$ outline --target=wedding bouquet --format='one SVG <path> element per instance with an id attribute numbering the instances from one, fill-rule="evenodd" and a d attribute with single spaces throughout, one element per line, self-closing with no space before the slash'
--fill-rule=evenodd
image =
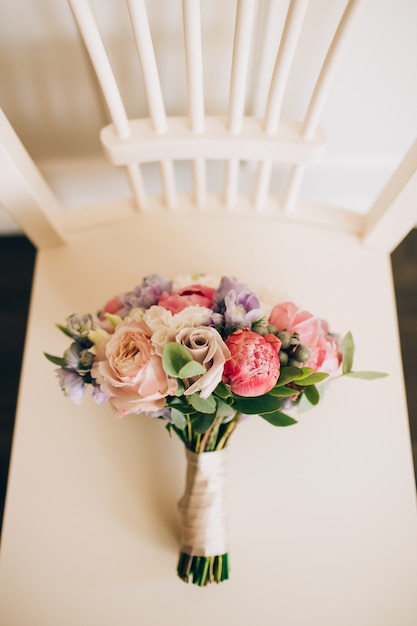
<path id="1" fill-rule="evenodd" d="M 109 403 L 118 419 L 131 413 L 163 419 L 168 431 L 176 434 L 185 445 L 188 465 L 185 493 L 179 504 L 182 521 L 182 540 L 177 572 L 182 580 L 200 585 L 227 580 L 229 573 L 225 512 L 225 456 L 230 436 L 243 416 L 258 416 L 273 425 L 283 427 L 298 423 L 287 411 L 302 401 L 315 405 L 320 399 L 318 383 L 334 377 L 342 365 L 342 373 L 367 378 L 379 377 L 375 372 L 352 372 L 354 344 L 350 333 L 342 340 L 330 332 L 326 322 L 290 302 L 276 304 L 268 309 L 246 285 L 226 276 L 220 280 L 211 276 L 178 277 L 172 281 L 158 274 L 150 274 L 131 291 L 113 297 L 96 315 L 70 315 L 65 325 L 57 325 L 72 341 L 62 357 L 44 355 L 58 367 L 57 373 L 62 391 L 76 403 L 81 403 L 88 385 L 92 390 L 92 397 L 98 403 Z"/>

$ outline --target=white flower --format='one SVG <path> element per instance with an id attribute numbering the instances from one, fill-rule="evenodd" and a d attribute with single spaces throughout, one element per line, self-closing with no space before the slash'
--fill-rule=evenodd
<path id="1" fill-rule="evenodd" d="M 152 332 L 152 342 L 155 348 L 156 354 L 162 355 L 163 347 L 166 343 L 173 341 L 180 330 L 184 328 L 204 326 L 208 325 L 210 321 L 212 313 L 211 309 L 205 307 L 195 306 L 190 306 L 173 315 L 172 313 L 163 307 L 156 305 L 145 311 L 143 318 L 146 323 Z"/>
<path id="2" fill-rule="evenodd" d="M 173 291 L 177 291 L 191 285 L 198 284 L 217 289 L 218 285 L 219 287 L 220 280 L 218 276 L 210 275 L 203 275 L 181 275 L 174 278 L 173 283 Z"/>

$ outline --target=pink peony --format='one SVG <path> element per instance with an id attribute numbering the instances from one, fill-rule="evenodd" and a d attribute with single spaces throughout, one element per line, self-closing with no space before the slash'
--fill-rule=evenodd
<path id="1" fill-rule="evenodd" d="M 212 308 L 213 304 L 213 296 L 215 289 L 204 285 L 196 284 L 181 289 L 171 294 L 163 292 L 158 301 L 158 305 L 163 307 L 175 314 L 181 311 L 188 306 L 198 306 Z"/>
<path id="2" fill-rule="evenodd" d="M 280 371 L 280 363 L 278 353 L 282 343 L 275 335 L 269 334 L 262 336 L 257 333 L 246 329 L 236 331 L 229 336 L 225 342 L 231 353 L 231 357 L 225 364 L 223 374 L 223 382 L 230 387 L 233 392 L 241 396 L 250 397 L 260 396 L 269 392 L 275 385 L 278 379 Z"/>
<path id="3" fill-rule="evenodd" d="M 165 407 L 165 397 L 175 392 L 177 384 L 174 380 L 168 379 L 162 367 L 162 361 L 160 356 L 156 354 L 150 339 L 152 333 L 144 322 L 131 321 L 120 323 L 110 337 L 105 347 L 105 359 L 96 361 L 92 368 L 92 376 L 100 386 L 100 390 L 109 397 L 109 401 L 118 418 L 130 413 L 157 411 Z"/>
<path id="4" fill-rule="evenodd" d="M 337 341 L 329 332 L 328 326 L 326 322 L 306 311 L 302 311 L 294 304 L 290 302 L 285 302 L 277 305 L 273 308 L 269 317 L 269 323 L 277 327 L 279 331 L 288 330 L 292 335 L 295 331 L 299 334 L 300 342 L 308 347 L 311 352 L 311 357 L 302 365 L 311 368 L 315 371 L 319 370 L 330 375 L 336 372 L 340 366 L 341 360 L 340 347 Z"/>

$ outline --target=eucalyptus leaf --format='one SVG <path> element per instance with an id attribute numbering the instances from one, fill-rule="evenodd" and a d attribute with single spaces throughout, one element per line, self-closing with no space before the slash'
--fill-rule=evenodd
<path id="1" fill-rule="evenodd" d="M 203 434 L 209 429 L 213 422 L 216 416 L 215 414 L 199 414 L 192 417 L 191 422 L 193 431 L 197 434 Z"/>
<path id="2" fill-rule="evenodd" d="M 272 425 L 280 427 L 284 427 L 296 424 L 298 421 L 291 417 L 286 414 L 279 411 L 274 412 L 266 414 L 260 414 L 260 416 Z"/>
<path id="3" fill-rule="evenodd" d="M 184 379 L 190 378 L 201 375 L 206 373 L 206 368 L 201 364 L 196 361 L 192 360 L 185 364 L 181 369 L 178 374 L 179 378 Z"/>
<path id="4" fill-rule="evenodd" d="M 179 377 L 179 373 L 185 365 L 193 360 L 189 351 L 183 346 L 175 342 L 170 342 L 164 345 L 162 356 L 162 365 L 166 374 L 175 378 Z"/>
<path id="5" fill-rule="evenodd" d="M 289 397 L 296 396 L 300 393 L 299 392 L 298 390 L 283 386 L 279 387 L 275 387 L 268 393 L 272 396 L 277 397 Z"/>
<path id="6" fill-rule="evenodd" d="M 217 417 L 227 418 L 235 414 L 235 409 L 231 406 L 219 398 L 217 400 L 217 406 L 216 413 Z"/>
<path id="7" fill-rule="evenodd" d="M 180 397 L 184 394 L 185 388 L 185 386 L 181 380 L 177 380 L 177 388 L 175 392 L 175 396 Z"/>
<path id="8" fill-rule="evenodd" d="M 342 362 L 343 374 L 347 374 L 352 371 L 353 364 L 353 360 L 355 347 L 353 337 L 351 332 L 349 331 L 345 336 L 342 343 Z"/>
<path id="9" fill-rule="evenodd" d="M 54 356 L 44 352 L 44 356 L 51 362 L 56 365 L 63 367 L 65 367 L 66 363 L 65 359 L 64 359 L 61 357 Z"/>
<path id="10" fill-rule="evenodd" d="M 184 430 L 186 426 L 187 422 L 186 418 L 184 416 L 180 411 L 173 407 L 171 407 L 171 418 L 174 425 L 174 426 L 180 430 Z"/>
<path id="11" fill-rule="evenodd" d="M 202 398 L 199 393 L 195 393 L 187 397 L 191 405 L 197 412 L 206 414 L 210 414 L 215 413 L 217 408 L 216 401 L 213 397 L 214 396 L 210 396 L 206 399 Z"/>
<path id="12" fill-rule="evenodd" d="M 233 404 L 233 408 L 238 411 L 245 414 L 261 414 L 276 412 L 280 407 L 280 403 L 279 398 L 268 395 L 253 397 L 248 397 L 236 396 Z"/>
<path id="13" fill-rule="evenodd" d="M 302 386 L 308 386 L 313 385 L 324 380 L 324 379 L 328 378 L 329 374 L 324 372 L 318 372 L 310 374 L 306 377 L 299 380 L 298 379 L 295 381 L 297 385 Z"/>
<path id="14" fill-rule="evenodd" d="M 195 409 L 187 403 L 186 403 L 182 400 L 175 398 L 170 402 L 170 408 L 174 408 L 185 415 L 194 413 Z"/>
<path id="15" fill-rule="evenodd" d="M 286 366 L 281 369 L 280 374 L 275 388 L 283 386 L 290 382 L 294 381 L 297 378 L 302 374 L 302 370 L 299 368 L 291 366 Z"/>
<path id="16" fill-rule="evenodd" d="M 229 388 L 224 384 L 225 383 L 220 382 L 214 391 L 214 394 L 219 397 L 223 399 L 227 399 L 233 397 L 233 395 Z"/>
<path id="17" fill-rule="evenodd" d="M 361 379 L 368 380 L 373 380 L 385 377 L 389 376 L 388 375 L 387 373 L 372 371 L 361 371 L 353 372 L 355 371 L 351 371 L 347 373 L 348 376 Z"/>
<path id="18" fill-rule="evenodd" d="M 315 385 L 311 385 L 311 386 L 306 387 L 304 392 L 306 397 L 312 405 L 317 405 L 320 399 L 320 395 L 318 390 Z"/>

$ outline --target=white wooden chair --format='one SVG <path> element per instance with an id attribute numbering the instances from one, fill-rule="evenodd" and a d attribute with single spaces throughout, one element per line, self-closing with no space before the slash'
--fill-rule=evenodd
<path id="1" fill-rule="evenodd" d="M 269 85 L 263 70 L 273 27 L 257 1 L 239 0 L 237 7 L 229 97 L 223 115 L 206 115 L 204 93 L 217 85 L 203 83 L 203 50 L 198 1 L 183 0 L 183 18 L 189 106 L 182 116 L 167 115 L 144 1 L 127 0 L 149 103 L 149 117 L 129 120 L 87 1 L 71 0 L 71 5 L 102 88 L 112 124 L 102 130 L 101 141 L 111 164 L 126 167 L 133 197 L 64 212 L 2 113 L 0 117 L 0 201 L 38 248 L 3 530 L 0 567 L 0 622 L 5 624 L 82 625 L 144 624 L 233 622 L 242 625 L 384 625 L 416 623 L 417 536 L 414 480 L 389 253 L 416 223 L 417 142 L 366 216 L 299 200 L 304 170 L 321 156 L 326 142 L 318 122 L 335 70 L 361 3 L 350 0 L 331 41 L 303 120 L 294 122 L 281 118 L 281 104 L 308 2 L 291 1 Z M 221 275 L 230 274 L 269 293 L 272 301 L 291 299 L 328 320 L 335 331 L 352 331 L 357 346 L 355 368 L 388 371 L 389 377 L 371 383 L 344 378 L 332 384 L 318 407 L 302 415 L 298 426 L 279 430 L 254 418 L 241 425 L 231 444 L 229 469 L 231 581 L 201 592 L 179 582 L 175 575 L 179 533 L 176 503 L 183 491 L 185 459 L 178 443 L 168 438 L 159 422 L 131 416 L 117 423 L 107 409 L 87 400 L 77 408 L 62 395 L 42 351 L 59 353 L 66 343 L 53 326 L 72 312 L 94 311 L 110 296 L 133 287 L 150 271 L 174 276 L 198 271 Z M 269 92 L 263 112 L 247 114 L 245 105 L 252 28 L 260 41 L 257 95 Z M 163 194 L 154 195 L 149 184 L 147 163 L 159 163 Z M 275 193 L 276 163 L 290 166 L 289 178 L 279 194 Z M 216 161 L 225 163 L 224 185 L 210 188 Z M 192 188 L 182 193 L 184 160 L 193 164 Z M 242 171 L 254 173 L 252 188 L 242 188 Z"/>

